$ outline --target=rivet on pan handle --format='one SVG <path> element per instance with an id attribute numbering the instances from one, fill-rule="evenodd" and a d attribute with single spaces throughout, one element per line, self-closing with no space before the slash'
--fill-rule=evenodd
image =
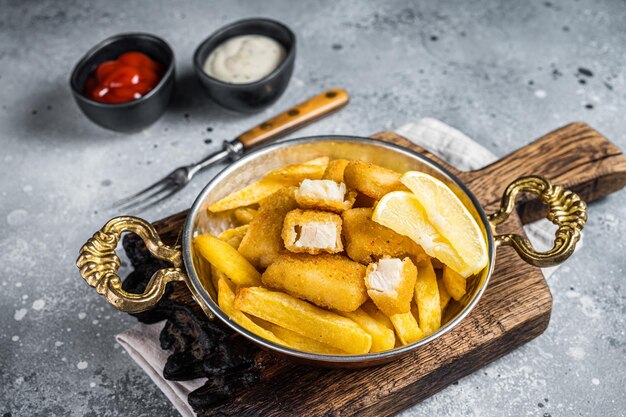
<path id="1" fill-rule="evenodd" d="M 523 260 L 534 266 L 541 267 L 547 267 L 554 266 L 564 261 L 573 253 L 587 219 L 586 204 L 578 195 L 560 186 L 554 186 L 548 179 L 538 176 L 526 176 L 516 180 L 507 187 L 502 198 L 500 209 L 488 217 L 492 227 L 504 222 L 515 208 L 515 198 L 519 192 L 530 192 L 538 195 L 543 204 L 548 207 L 547 219 L 559 227 L 556 232 L 553 248 L 545 252 L 537 252 L 526 238 L 516 234 L 509 234 L 495 235 L 496 246 L 503 245 L 512 246 Z"/>
<path id="2" fill-rule="evenodd" d="M 119 310 L 129 313 L 137 313 L 150 309 L 158 303 L 164 293 L 167 283 L 175 281 L 186 281 L 186 275 L 182 268 L 183 264 L 180 247 L 171 248 L 163 244 L 153 226 L 145 220 L 130 216 L 120 216 L 112 219 L 90 238 L 81 249 L 76 264 L 80 270 L 81 275 L 89 285 L 93 287 L 112 305 Z M 157 258 L 168 261 L 172 264 L 173 268 L 162 269 L 154 273 L 143 294 L 133 294 L 122 290 L 122 282 L 117 273 L 121 263 L 115 252 L 123 231 L 133 232 L 142 238 L 150 252 Z"/>

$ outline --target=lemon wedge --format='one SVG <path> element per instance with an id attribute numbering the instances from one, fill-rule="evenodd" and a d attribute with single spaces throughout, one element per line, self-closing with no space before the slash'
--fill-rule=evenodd
<path id="1" fill-rule="evenodd" d="M 460 256 L 467 267 L 462 270 L 456 269 L 453 264 L 447 265 L 464 277 L 477 273 L 488 264 L 488 258 L 485 239 L 483 234 L 477 223 L 465 206 L 446 184 L 430 175 L 415 171 L 409 171 L 402 176 L 400 181 L 411 190 L 425 211 L 427 219 L 435 228 L 450 244 Z M 442 258 L 442 262 L 446 263 Z"/>
<path id="2" fill-rule="evenodd" d="M 470 276 L 471 272 L 464 260 L 448 241 L 442 236 L 428 219 L 427 213 L 423 206 L 415 195 L 409 192 L 397 191 L 386 194 L 381 198 L 372 215 L 372 220 L 400 234 L 408 237 L 420 245 L 429 256 L 436 258 L 463 276 Z"/>

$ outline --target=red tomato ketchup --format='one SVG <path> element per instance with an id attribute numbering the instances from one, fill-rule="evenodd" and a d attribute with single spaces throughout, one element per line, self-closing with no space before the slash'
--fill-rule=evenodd
<path id="1" fill-rule="evenodd" d="M 102 62 L 96 70 L 86 81 L 84 91 L 86 97 L 99 102 L 111 104 L 127 102 L 141 98 L 155 87 L 163 76 L 163 66 L 141 52 L 128 52 L 119 56 L 117 60 Z"/>

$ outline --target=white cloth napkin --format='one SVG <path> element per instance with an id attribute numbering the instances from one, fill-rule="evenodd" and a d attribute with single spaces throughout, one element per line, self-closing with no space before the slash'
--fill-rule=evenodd
<path id="1" fill-rule="evenodd" d="M 162 371 L 170 352 L 160 349 L 159 335 L 164 325 L 164 321 L 153 325 L 139 324 L 128 330 L 116 336 L 116 340 L 151 378 L 170 400 L 183 417 L 192 417 L 196 415 L 186 401 L 189 393 L 204 384 L 205 379 L 198 379 L 190 381 L 168 381 L 163 378 Z M 396 132 L 418 145 L 428 150 L 451 165 L 463 171 L 478 169 L 495 161 L 497 157 L 488 150 L 458 130 L 438 120 L 430 118 L 425 118 L 400 127 Z M 548 220 L 542 220 L 525 226 L 525 231 L 534 246 L 539 250 L 544 250 L 551 247 L 554 236 L 555 227 Z M 549 277 L 558 267 L 543 269 L 544 276 Z M 582 246 L 582 241 L 577 246 L 577 250 Z"/>

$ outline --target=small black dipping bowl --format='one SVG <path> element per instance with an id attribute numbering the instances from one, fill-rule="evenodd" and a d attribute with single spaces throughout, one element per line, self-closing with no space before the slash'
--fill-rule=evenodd
<path id="1" fill-rule="evenodd" d="M 175 63 L 174 54 L 170 46 L 163 40 L 151 34 L 139 33 L 127 33 L 115 35 L 103 41 L 91 49 L 78 63 L 73 70 L 70 80 L 70 84 L 73 95 L 79 107 L 88 118 L 100 126 L 113 130 L 125 132 L 138 131 L 155 122 L 164 112 L 171 98 L 175 79 Z M 157 86 L 139 99 L 117 104 L 101 103 L 88 98 L 84 94 L 85 83 L 88 78 L 102 62 L 117 59 L 121 54 L 132 51 L 141 52 L 163 65 L 165 71 Z"/>
<path id="2" fill-rule="evenodd" d="M 195 70 L 200 80 L 205 87 L 210 97 L 219 104 L 232 110 L 243 112 L 253 112 L 258 111 L 271 104 L 279 98 L 286 88 L 293 72 L 296 52 L 296 38 L 293 32 L 283 24 L 269 19 L 253 18 L 238 21 L 228 25 L 215 32 L 199 45 L 195 52 L 193 60 Z M 210 76 L 203 69 L 205 61 L 213 50 L 227 40 L 240 35 L 262 35 L 273 38 L 285 48 L 285 58 L 275 70 L 265 77 L 255 82 L 244 84 L 233 84 L 224 82 Z"/>

